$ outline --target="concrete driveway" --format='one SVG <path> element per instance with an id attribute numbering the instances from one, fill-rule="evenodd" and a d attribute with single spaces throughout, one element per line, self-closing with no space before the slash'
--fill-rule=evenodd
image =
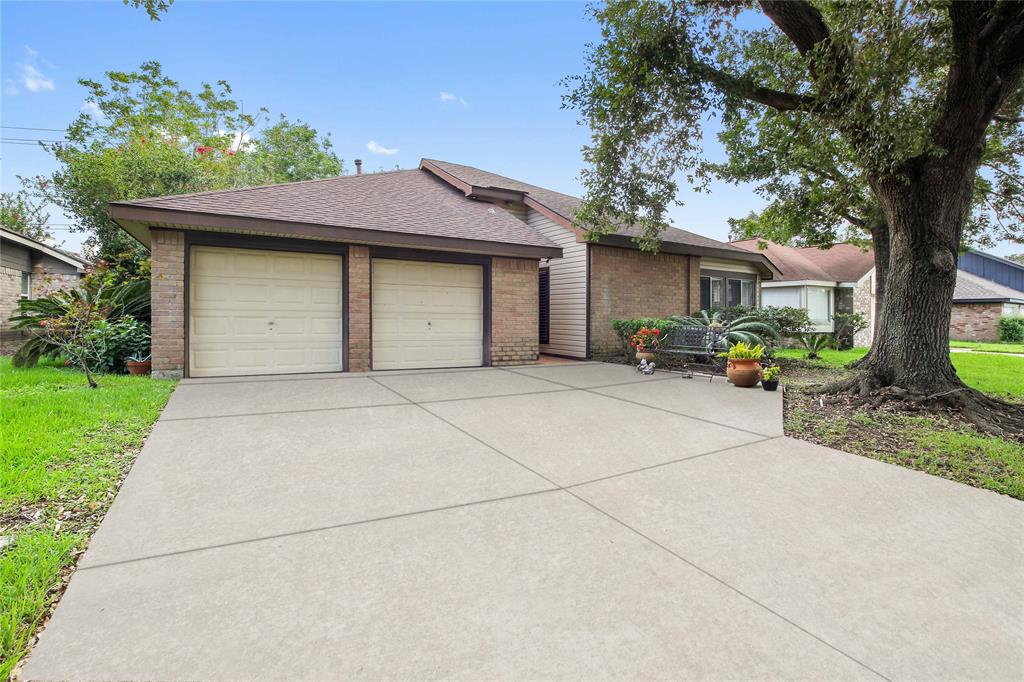
<path id="1" fill-rule="evenodd" d="M 526 368 L 189 381 L 180 384 L 102 525 L 23 673 L 26 679 L 650 678 L 871 678 L 1020 679 L 1024 674 L 1024 504 L 1007 497 L 782 437 L 781 395 L 665 375 L 644 377 L 623 366 L 577 363 Z"/>

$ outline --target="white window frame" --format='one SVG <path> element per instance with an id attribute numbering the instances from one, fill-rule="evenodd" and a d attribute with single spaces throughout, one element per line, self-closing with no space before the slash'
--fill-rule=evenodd
<path id="1" fill-rule="evenodd" d="M 741 279 L 740 304 L 752 308 L 756 306 L 755 284 L 755 280 L 745 279 Z"/>
<path id="2" fill-rule="evenodd" d="M 21 272 L 20 290 L 19 299 L 31 299 L 31 273 L 27 272 Z"/>

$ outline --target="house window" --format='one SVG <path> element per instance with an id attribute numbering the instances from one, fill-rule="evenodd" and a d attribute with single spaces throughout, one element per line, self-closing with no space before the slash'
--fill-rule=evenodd
<path id="1" fill-rule="evenodd" d="M 710 306 L 711 285 L 709 276 L 700 276 L 700 306 L 701 310 L 707 310 Z"/>
<path id="2" fill-rule="evenodd" d="M 819 324 L 828 324 L 831 319 L 831 293 L 830 289 L 823 287 L 815 287 L 809 286 L 805 288 L 806 295 L 806 308 L 812 323 Z"/>
<path id="3" fill-rule="evenodd" d="M 746 279 L 741 281 L 741 289 L 740 304 L 747 307 L 754 307 L 755 303 L 754 288 L 755 281 Z"/>
<path id="4" fill-rule="evenodd" d="M 549 268 L 542 268 L 539 272 L 539 344 L 550 344 L 550 273 Z"/>
<path id="5" fill-rule="evenodd" d="M 29 300 L 31 292 L 31 273 L 25 272 L 21 272 L 21 279 L 20 298 Z"/>
<path id="6" fill-rule="evenodd" d="M 724 307 L 724 291 L 725 283 L 722 277 L 710 277 L 710 308 L 714 308 L 716 309 Z"/>

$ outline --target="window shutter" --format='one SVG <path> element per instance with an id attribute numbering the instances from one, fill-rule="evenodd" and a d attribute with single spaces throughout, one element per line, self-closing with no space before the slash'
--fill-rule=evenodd
<path id="1" fill-rule="evenodd" d="M 550 277 L 549 268 L 541 268 L 539 271 L 539 343 L 544 344 L 549 343 L 550 325 Z"/>

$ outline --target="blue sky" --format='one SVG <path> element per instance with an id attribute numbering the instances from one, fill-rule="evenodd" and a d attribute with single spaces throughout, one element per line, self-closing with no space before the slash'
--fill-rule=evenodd
<path id="1" fill-rule="evenodd" d="M 351 172 L 354 158 L 363 158 L 365 170 L 416 166 L 422 156 L 468 164 L 568 193 L 579 194 L 580 149 L 589 137 L 572 112 L 561 109 L 562 77 L 582 72 L 585 45 L 600 38 L 582 3 L 363 3 L 191 2 L 179 0 L 158 23 L 118 2 L 4 2 L 0 3 L 0 76 L 3 82 L 1 125 L 62 129 L 77 115 L 85 99 L 78 77 L 100 78 L 107 70 L 132 70 L 147 59 L 161 62 L 167 75 L 194 89 L 203 81 L 227 80 L 248 111 L 266 106 L 274 118 L 280 113 L 307 122 L 330 137 Z M 679 196 L 686 204 L 671 211 L 676 226 L 725 240 L 728 217 L 741 217 L 765 204 L 750 188 L 720 183 L 707 195 L 682 187 Z M 16 188 L 16 176 L 51 173 L 55 166 L 46 153 L 34 146 L 5 144 L 0 147 L 3 190 Z M 3 128 L 3 138 L 53 137 L 61 133 Z M 57 224 L 54 235 L 76 249 L 82 237 Z M 719 156 L 718 144 L 711 138 L 706 151 Z M 71 222 L 52 211 L 51 223 Z M 1004 244 L 997 253 L 1014 252 Z"/>

